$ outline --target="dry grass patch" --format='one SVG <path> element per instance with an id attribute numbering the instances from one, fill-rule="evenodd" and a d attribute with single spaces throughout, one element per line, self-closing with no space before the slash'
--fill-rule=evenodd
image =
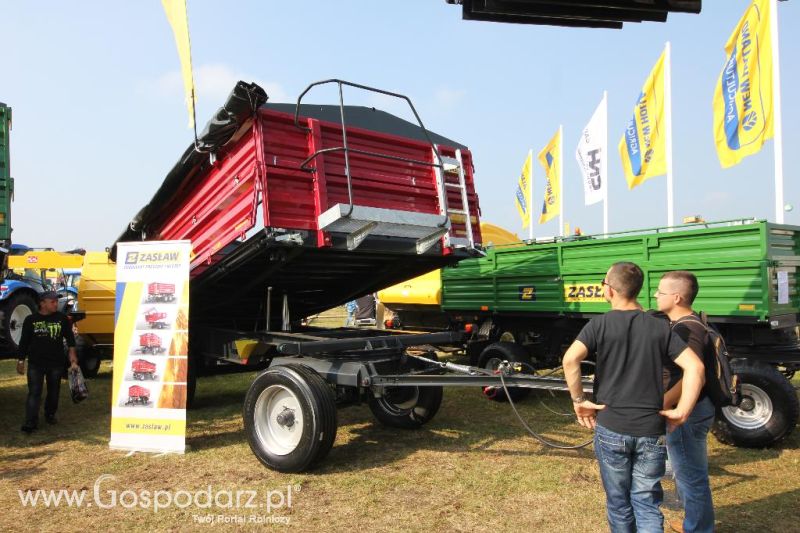
<path id="1" fill-rule="evenodd" d="M 431 423 L 419 431 L 402 431 L 379 426 L 364 405 L 339 410 L 339 430 L 333 450 L 319 469 L 309 473 L 286 475 L 267 470 L 252 456 L 242 431 L 241 403 L 253 375 L 237 374 L 200 379 L 196 409 L 189 412 L 188 454 L 160 456 L 138 454 L 131 456 L 108 449 L 110 390 L 110 365 L 105 362 L 99 378 L 89 382 L 91 397 L 81 405 L 72 405 L 63 386 L 59 424 L 26 436 L 20 432 L 26 388 L 24 379 L 14 373 L 14 361 L 0 361 L 0 426 L 0 508 L 0 530 L 24 529 L 49 531 L 90 530 L 193 530 L 219 527 L 195 523 L 195 517 L 208 513 L 249 517 L 265 514 L 262 509 L 233 509 L 171 508 L 159 510 L 86 507 L 23 507 L 18 490 L 54 489 L 87 490 L 89 503 L 96 480 L 105 473 L 115 477 L 101 484 L 103 499 L 108 491 L 206 490 L 256 490 L 262 499 L 269 490 L 293 490 L 292 507 L 275 510 L 273 515 L 290 518 L 289 528 L 304 531 L 499 531 L 508 530 L 588 532 L 606 530 L 604 499 L 592 450 L 562 451 L 545 448 L 525 435 L 508 406 L 484 400 L 477 389 L 447 389 L 441 411 Z M 766 450 L 740 450 L 709 441 L 719 531 L 794 531 L 800 517 L 800 464 L 798 431 L 781 446 Z M 534 427 L 555 439 L 575 443 L 589 436 L 569 419 L 547 412 L 534 397 L 520 406 Z M 568 401 L 544 398 L 554 410 L 570 409 Z M 245 523 L 236 527 L 254 530 L 262 526 Z M 677 512 L 666 509 L 668 518 L 677 518 Z"/>

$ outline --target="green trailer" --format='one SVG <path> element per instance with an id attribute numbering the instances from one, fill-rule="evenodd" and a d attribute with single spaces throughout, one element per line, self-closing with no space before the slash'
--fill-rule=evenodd
<path id="1" fill-rule="evenodd" d="M 13 197 L 14 183 L 10 173 L 10 150 L 9 141 L 12 118 L 12 109 L 0 101 L 0 247 L 6 248 L 10 244 L 11 236 L 11 221 L 10 217 L 11 209 L 11 204 Z"/>
<path id="2" fill-rule="evenodd" d="M 706 313 L 726 339 L 737 372 L 743 383 L 744 400 L 740 406 L 721 409 L 714 432 L 722 441 L 743 446 L 765 446 L 781 440 L 793 430 L 798 418 L 798 398 L 789 380 L 800 366 L 798 267 L 800 263 L 800 227 L 774 224 L 761 220 L 738 220 L 717 223 L 654 229 L 603 236 L 558 238 L 491 248 L 483 258 L 466 260 L 442 271 L 442 307 L 455 325 L 472 324 L 473 335 L 467 350 L 473 364 L 490 368 L 503 359 L 524 362 L 540 369 L 557 367 L 567 346 L 591 317 L 611 309 L 603 297 L 601 282 L 612 262 L 633 261 L 643 269 L 646 278 L 638 301 L 645 308 L 656 308 L 654 294 L 661 276 L 671 270 L 691 270 L 697 277 L 701 288 L 693 307 Z"/>

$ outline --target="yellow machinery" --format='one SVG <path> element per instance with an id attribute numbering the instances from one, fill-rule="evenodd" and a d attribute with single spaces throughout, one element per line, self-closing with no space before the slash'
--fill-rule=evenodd
<path id="1" fill-rule="evenodd" d="M 379 309 L 378 314 L 378 326 L 393 328 L 403 327 L 418 328 L 437 328 L 446 326 L 446 317 L 440 310 L 441 298 L 441 270 L 436 270 L 397 284 L 378 292 Z M 480 222 L 481 234 L 485 246 L 505 245 L 522 242 L 517 235 L 491 223 Z"/>
<path id="2" fill-rule="evenodd" d="M 53 290 L 59 292 L 59 310 L 69 312 L 74 304 L 77 290 L 72 284 L 83 261 L 83 250 L 75 250 L 71 252 L 58 252 L 51 249 L 38 250 L 21 247 L 11 249 L 10 254 L 4 257 L 5 262 L 0 285 L 0 352 L 16 354 L 21 337 L 24 319 L 36 311 L 38 296 L 43 291 Z"/>
<path id="3" fill-rule="evenodd" d="M 77 291 L 77 305 L 73 305 L 71 314 L 78 319 L 76 324 L 78 335 L 76 339 L 79 359 L 85 375 L 89 377 L 96 375 L 101 358 L 110 357 L 113 351 L 113 342 L 116 278 L 116 265 L 110 261 L 107 252 L 86 252 L 84 253 L 31 250 L 22 255 L 8 255 L 8 268 L 21 276 L 41 278 L 55 289 L 62 286 L 66 289 L 70 276 L 78 280 L 74 287 Z"/>
<path id="4" fill-rule="evenodd" d="M 21 255 L 8 255 L 8 268 L 16 272 L 21 273 L 25 270 L 41 270 L 56 271 L 66 269 L 79 269 L 83 266 L 84 258 L 79 252 L 61 252 L 50 250 L 31 250 Z"/>
<path id="5" fill-rule="evenodd" d="M 116 264 L 110 261 L 107 252 L 87 252 L 84 258 L 79 286 L 77 311 L 82 318 L 76 323 L 79 335 L 77 339 L 79 358 L 90 376 L 96 374 L 102 358 L 111 358 L 113 351 L 113 343 L 116 281 Z"/>
<path id="6" fill-rule="evenodd" d="M 31 250 L 22 255 L 8 255 L 8 268 L 21 275 L 33 272 L 39 273 L 46 270 L 48 279 L 71 270 L 81 270 L 80 279 L 77 284 L 78 296 L 76 309 L 85 314 L 85 318 L 78 322 L 79 333 L 91 335 L 98 338 L 100 343 L 108 339 L 108 335 L 113 336 L 116 276 L 116 265 L 108 259 L 108 252 L 85 252 L 85 255 L 71 252 L 59 252 L 50 250 L 40 251 Z"/>
<path id="7" fill-rule="evenodd" d="M 87 252 L 84 260 L 78 294 L 78 310 L 85 314 L 84 318 L 77 323 L 79 334 L 89 336 L 96 340 L 95 344 L 113 344 L 116 278 L 116 264 L 110 261 L 106 252 Z"/>

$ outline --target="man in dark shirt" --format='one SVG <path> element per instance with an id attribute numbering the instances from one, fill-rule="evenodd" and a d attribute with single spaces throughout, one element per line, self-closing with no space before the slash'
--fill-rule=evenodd
<path id="1" fill-rule="evenodd" d="M 632 262 L 620 262 L 611 266 L 602 282 L 605 298 L 611 305 L 612 310 L 589 321 L 565 354 L 563 361 L 565 375 L 579 423 L 595 430 L 594 446 L 607 499 L 607 517 L 612 532 L 663 532 L 663 517 L 660 507 L 663 496 L 660 480 L 664 474 L 666 456 L 665 433 L 665 418 L 670 427 L 684 423 L 694 405 L 703 382 L 703 365 L 697 356 L 677 335 L 673 335 L 667 322 L 643 312 L 636 299 L 641 289 L 644 277 L 641 269 Z M 663 410 L 663 366 L 668 358 L 672 360 L 684 371 L 682 394 L 675 409 Z M 583 395 L 579 364 L 592 353 L 596 354 L 594 393 L 597 404 L 590 401 Z"/>
<path id="2" fill-rule="evenodd" d="M 18 373 L 25 374 L 25 358 L 28 358 L 27 380 L 29 393 L 27 397 L 25 422 L 21 428 L 23 432 L 30 433 L 38 427 L 38 417 L 44 379 L 47 383 L 47 395 L 44 408 L 45 418 L 51 424 L 58 423 L 55 416 L 58 406 L 60 387 L 60 382 L 64 372 L 64 359 L 63 340 L 66 340 L 69 350 L 69 360 L 73 368 L 77 368 L 77 356 L 75 346 L 75 340 L 71 325 L 63 313 L 57 312 L 58 294 L 53 291 L 46 291 L 40 295 L 39 312 L 25 317 L 19 347 Z"/>
<path id="3" fill-rule="evenodd" d="M 703 389 L 686 423 L 667 435 L 668 454 L 675 476 L 678 492 L 685 511 L 684 523 L 669 523 L 672 529 L 679 532 L 708 533 L 714 530 L 714 518 L 713 503 L 708 474 L 707 435 L 714 421 L 716 410 L 711 399 Z M 699 285 L 693 273 L 686 271 L 671 271 L 663 276 L 655 293 L 658 309 L 668 316 L 672 324 L 673 332 L 682 338 L 692 350 L 701 355 L 705 366 L 715 367 L 715 355 L 709 347 L 706 329 L 700 322 L 700 318 L 691 308 L 699 289 Z M 664 399 L 664 409 L 670 409 L 677 403 L 682 391 L 681 370 L 673 365 L 668 368 L 671 376 Z"/>

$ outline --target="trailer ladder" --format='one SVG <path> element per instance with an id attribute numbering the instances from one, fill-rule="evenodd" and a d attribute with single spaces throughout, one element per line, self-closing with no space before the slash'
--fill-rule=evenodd
<path id="1" fill-rule="evenodd" d="M 452 245 L 474 249 L 474 239 L 468 197 L 462 153 L 460 149 L 455 150 L 455 158 L 441 156 L 437 145 L 434 149 L 434 160 L 438 159 L 442 164 L 434 166 L 439 203 L 440 214 L 452 220 L 451 215 L 457 215 L 464 218 L 466 238 L 455 238 L 446 233 L 443 237 L 445 246 Z M 450 208 L 448 200 L 448 189 L 458 190 L 461 201 L 461 208 Z M 447 181 L 447 174 L 458 176 L 458 183 L 453 183 Z"/>

